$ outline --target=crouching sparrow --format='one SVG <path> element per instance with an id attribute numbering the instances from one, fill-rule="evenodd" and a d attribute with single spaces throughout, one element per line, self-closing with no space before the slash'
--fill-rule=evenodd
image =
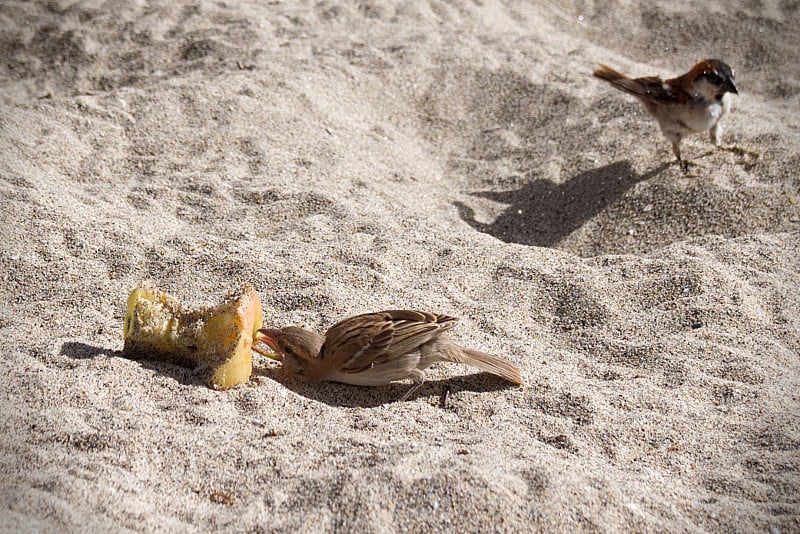
<path id="1" fill-rule="evenodd" d="M 602 65 L 593 73 L 596 77 L 608 81 L 616 88 L 631 94 L 638 98 L 644 105 L 649 113 L 658 121 L 663 134 L 672 144 L 672 150 L 679 163 L 685 169 L 686 165 L 681 158 L 680 145 L 682 138 L 689 134 L 708 130 L 712 141 L 716 147 L 721 136 L 720 120 L 729 112 L 731 103 L 731 93 L 738 94 L 733 70 L 721 60 L 707 59 L 698 63 L 687 73 L 675 78 L 662 80 L 658 77 L 630 78 L 606 65 Z"/>
<path id="2" fill-rule="evenodd" d="M 457 324 L 458 319 L 450 316 L 410 310 L 392 310 L 349 317 L 333 325 L 324 336 L 293 326 L 277 329 L 259 329 L 255 339 L 270 347 L 279 357 L 255 345 L 254 350 L 266 356 L 281 360 L 285 366 L 308 382 L 332 381 L 363 386 L 381 386 L 396 380 L 410 379 L 415 383 L 400 401 L 405 401 L 421 386 L 425 377 L 423 370 L 435 362 L 444 361 L 470 365 L 499 376 L 512 383 L 523 385 L 520 370 L 509 362 L 488 354 L 460 346 L 448 339 L 445 333 Z"/>

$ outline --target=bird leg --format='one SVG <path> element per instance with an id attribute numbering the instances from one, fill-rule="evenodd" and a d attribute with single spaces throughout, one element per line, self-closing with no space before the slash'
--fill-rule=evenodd
<path id="1" fill-rule="evenodd" d="M 673 153 L 676 157 L 676 162 L 679 166 L 681 170 L 684 174 L 689 174 L 690 168 L 693 167 L 704 167 L 700 164 L 695 162 L 682 159 L 680 152 L 679 145 L 678 147 L 679 141 L 677 143 L 673 143 Z"/>
<path id="2" fill-rule="evenodd" d="M 681 170 L 684 174 L 689 174 L 690 168 L 693 166 L 700 166 L 696 163 L 681 159 L 679 156 L 676 162 L 679 166 Z"/>
<path id="3" fill-rule="evenodd" d="M 672 149 L 673 153 L 676 158 L 676 162 L 684 173 L 688 173 L 689 167 L 694 164 L 687 161 L 684 161 L 681 156 L 680 145 L 682 139 L 679 135 L 674 136 L 670 136 L 666 136 L 672 141 Z"/>
<path id="4" fill-rule="evenodd" d="M 414 383 L 412 387 L 399 399 L 399 402 L 403 402 L 407 400 L 413 393 L 419 389 L 424 382 L 425 376 L 423 372 L 417 369 L 414 369 L 409 372 L 409 378 L 411 378 Z"/>
<path id="5" fill-rule="evenodd" d="M 448 396 L 450 392 L 451 391 L 449 386 L 445 386 L 445 387 L 442 392 L 440 399 L 439 407 L 444 410 L 447 406 L 447 402 Z"/>
<path id="6" fill-rule="evenodd" d="M 721 136 L 721 129 L 720 122 L 719 120 L 710 128 L 709 133 L 710 139 L 713 144 L 718 147 L 719 145 L 719 139 Z"/>

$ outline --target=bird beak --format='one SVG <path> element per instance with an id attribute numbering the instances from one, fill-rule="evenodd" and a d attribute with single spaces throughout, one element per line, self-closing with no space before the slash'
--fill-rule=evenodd
<path id="1" fill-rule="evenodd" d="M 725 83 L 724 85 L 724 89 L 728 92 L 735 93 L 733 94 L 738 94 L 738 90 L 733 79 L 732 78 L 728 78 Z"/>
<path id="2" fill-rule="evenodd" d="M 280 331 L 275 329 L 259 329 L 254 336 L 254 341 L 263 343 L 269 347 L 273 352 L 266 351 L 255 345 L 251 348 L 256 352 L 262 355 L 277 361 L 282 361 L 283 359 L 279 346 L 275 338 L 280 334 Z"/>

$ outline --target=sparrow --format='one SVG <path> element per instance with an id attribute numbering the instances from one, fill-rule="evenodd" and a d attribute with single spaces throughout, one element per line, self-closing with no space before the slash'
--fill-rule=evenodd
<path id="1" fill-rule="evenodd" d="M 333 325 L 323 336 L 296 326 L 258 330 L 254 339 L 267 345 L 274 353 L 253 345 L 255 351 L 265 356 L 282 361 L 289 370 L 309 382 L 332 381 L 361 386 L 381 386 L 396 380 L 410 379 L 415 383 L 399 401 L 405 401 L 423 384 L 425 376 L 423 370 L 436 362 L 445 361 L 470 365 L 501 377 L 517 385 L 523 384 L 519 368 L 506 361 L 485 353 L 460 346 L 449 339 L 445 333 L 458 324 L 458 319 L 447 315 L 407 310 L 389 310 L 349 317 Z"/>
<path id="2" fill-rule="evenodd" d="M 662 133 L 672 144 L 672 151 L 681 167 L 685 169 L 686 165 L 681 158 L 680 144 L 684 136 L 693 133 L 709 130 L 712 143 L 717 147 L 721 134 L 720 120 L 729 112 L 731 104 L 731 93 L 738 94 L 733 71 L 726 63 L 715 59 L 707 59 L 698 63 L 688 72 L 678 77 L 664 80 L 658 77 L 630 78 L 606 65 L 602 65 L 593 72 L 594 76 L 609 82 L 616 88 L 636 96 L 644 105 L 647 110 L 659 123 Z"/>

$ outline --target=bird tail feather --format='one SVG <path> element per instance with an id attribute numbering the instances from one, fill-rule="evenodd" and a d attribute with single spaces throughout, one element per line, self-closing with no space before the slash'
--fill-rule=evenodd
<path id="1" fill-rule="evenodd" d="M 447 350 L 446 359 L 455 363 L 460 363 L 476 367 L 484 371 L 500 377 L 512 383 L 519 385 L 523 385 L 520 369 L 507 361 L 489 354 L 459 346 L 457 350 Z"/>
<path id="2" fill-rule="evenodd" d="M 594 76 L 599 78 L 613 83 L 613 82 L 624 79 L 627 79 L 627 76 L 616 70 L 604 64 L 600 64 L 599 68 L 596 69 L 593 73 Z"/>

